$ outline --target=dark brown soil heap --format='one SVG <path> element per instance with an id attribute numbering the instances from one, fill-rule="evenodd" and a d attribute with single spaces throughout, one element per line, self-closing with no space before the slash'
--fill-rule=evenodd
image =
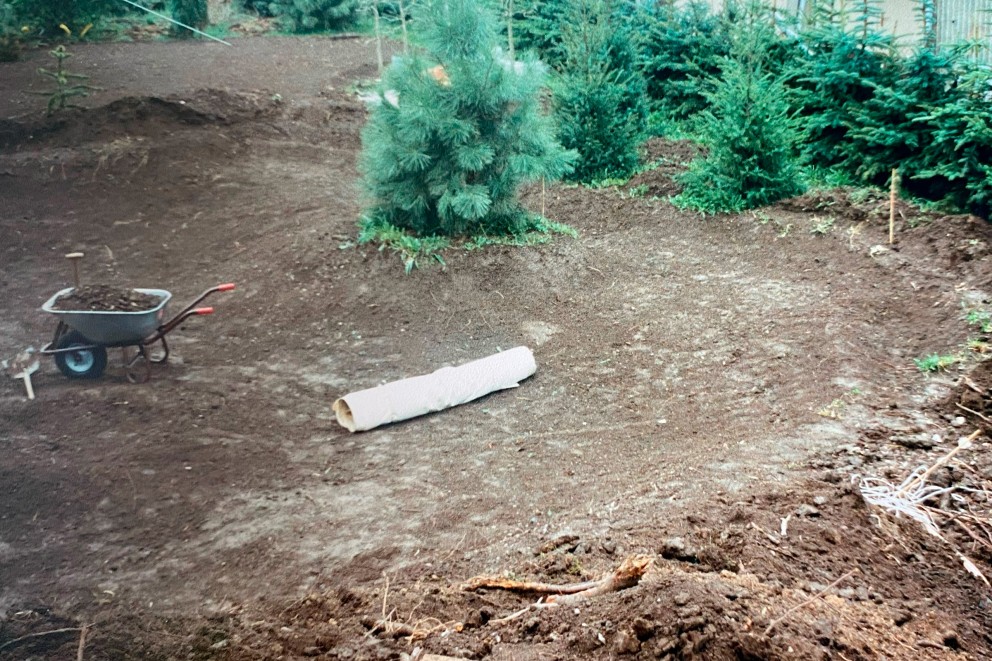
<path id="1" fill-rule="evenodd" d="M 977 364 L 960 382 L 953 392 L 943 403 L 941 407 L 949 416 L 962 416 L 967 420 L 968 424 L 976 426 L 988 432 L 992 431 L 992 425 L 989 421 L 992 417 L 992 360 L 986 360 Z"/>
<path id="2" fill-rule="evenodd" d="M 52 307 L 57 310 L 71 311 L 77 310 L 128 312 L 146 311 L 156 307 L 162 299 L 158 296 L 142 293 L 136 290 L 98 284 L 83 286 L 75 289 L 70 293 L 57 299 Z"/>
<path id="3" fill-rule="evenodd" d="M 677 180 L 678 176 L 686 171 L 690 162 L 699 156 L 704 155 L 703 149 L 687 140 L 672 140 L 661 138 L 652 138 L 645 146 L 645 162 L 650 164 L 650 167 L 632 177 L 628 185 L 628 190 L 644 186 L 644 197 L 666 198 L 670 195 L 677 195 L 683 190 Z"/>

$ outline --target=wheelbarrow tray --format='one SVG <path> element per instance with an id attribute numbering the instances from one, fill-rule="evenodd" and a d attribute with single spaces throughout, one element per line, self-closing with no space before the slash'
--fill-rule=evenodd
<path id="1" fill-rule="evenodd" d="M 126 346 L 139 344 L 154 333 L 162 323 L 166 306 L 172 295 L 168 290 L 135 288 L 134 291 L 161 298 L 155 307 L 148 310 L 126 312 L 118 311 L 65 310 L 53 309 L 56 300 L 72 292 L 74 288 L 67 288 L 58 292 L 42 305 L 42 310 L 57 316 L 67 326 L 79 332 L 92 343 L 107 346 Z"/>

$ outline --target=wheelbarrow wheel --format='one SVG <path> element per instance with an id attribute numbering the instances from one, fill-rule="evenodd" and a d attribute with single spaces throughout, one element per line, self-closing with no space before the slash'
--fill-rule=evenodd
<path id="1" fill-rule="evenodd" d="M 105 348 L 101 346 L 95 346 L 81 334 L 76 331 L 72 331 L 62 336 L 55 349 L 69 349 L 75 347 L 87 347 L 72 351 L 66 351 L 54 354 L 54 361 L 62 374 L 71 379 L 94 379 L 102 376 L 107 364 L 107 353 Z"/>

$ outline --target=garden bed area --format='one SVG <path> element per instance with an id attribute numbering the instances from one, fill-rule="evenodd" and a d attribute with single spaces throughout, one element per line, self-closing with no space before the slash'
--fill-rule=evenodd
<path id="1" fill-rule="evenodd" d="M 355 243 L 360 207 L 356 164 L 366 112 L 354 88 L 375 75 L 375 44 L 365 39 L 250 37 L 229 48 L 213 43 L 86 44 L 75 47 L 73 65 L 99 87 L 83 109 L 43 118 L 44 100 L 30 95 L 44 50 L 0 67 L 0 358 L 48 341 L 55 323 L 39 306 L 73 279 L 65 253 L 83 251 L 82 284 L 167 288 L 181 301 L 223 281 L 239 285 L 208 323 L 188 320 L 150 384 L 130 385 L 120 369 L 92 382 L 69 382 L 48 362 L 33 376 L 37 399 L 28 401 L 13 379 L 0 387 L 0 659 L 404 659 L 421 652 L 472 659 L 981 659 L 992 655 L 992 593 L 954 551 L 991 576 L 992 560 L 981 529 L 948 526 L 943 540 L 863 502 L 858 480 L 874 476 L 899 485 L 916 467 L 932 465 L 978 428 L 973 447 L 933 474 L 934 483 L 987 490 L 992 479 L 988 432 L 992 391 L 980 333 L 965 315 L 990 305 L 992 230 L 979 217 L 928 212 L 901 201 L 896 210 L 896 243 L 888 243 L 888 194 L 852 188 L 813 192 L 753 212 L 704 218 L 670 205 L 677 174 L 697 150 L 689 143 L 656 139 L 645 150 L 650 166 L 621 187 L 533 186 L 524 193 L 527 207 L 578 230 L 541 246 L 453 250 L 407 275 L 398 256 Z M 520 386 L 453 410 L 353 435 L 336 424 L 330 404 L 343 393 L 465 362 L 521 344 L 533 349 L 539 371 Z M 567 607 L 539 608 L 505 620 L 537 600 L 535 595 L 461 588 L 480 574 L 562 584 L 599 578 L 636 554 L 652 562 L 637 586 Z M 958 356 L 947 370 L 925 374 L 913 362 L 934 353 Z"/>

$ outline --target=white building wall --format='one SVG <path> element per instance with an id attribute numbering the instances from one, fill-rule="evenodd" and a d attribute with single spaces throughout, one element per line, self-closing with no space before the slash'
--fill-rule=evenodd
<path id="1" fill-rule="evenodd" d="M 981 42 L 986 47 L 974 54 L 984 61 L 992 64 L 992 0 L 933 0 L 936 6 L 937 44 L 952 44 L 966 39 Z M 882 0 L 882 27 L 899 38 L 899 43 L 905 48 L 910 49 L 919 44 L 922 37 L 922 17 L 919 0 Z M 857 0 L 768 0 L 774 9 L 799 14 L 809 12 L 815 2 L 829 2 L 840 8 L 846 2 L 850 7 Z M 724 0 L 708 0 L 714 11 L 720 11 L 725 4 Z"/>

